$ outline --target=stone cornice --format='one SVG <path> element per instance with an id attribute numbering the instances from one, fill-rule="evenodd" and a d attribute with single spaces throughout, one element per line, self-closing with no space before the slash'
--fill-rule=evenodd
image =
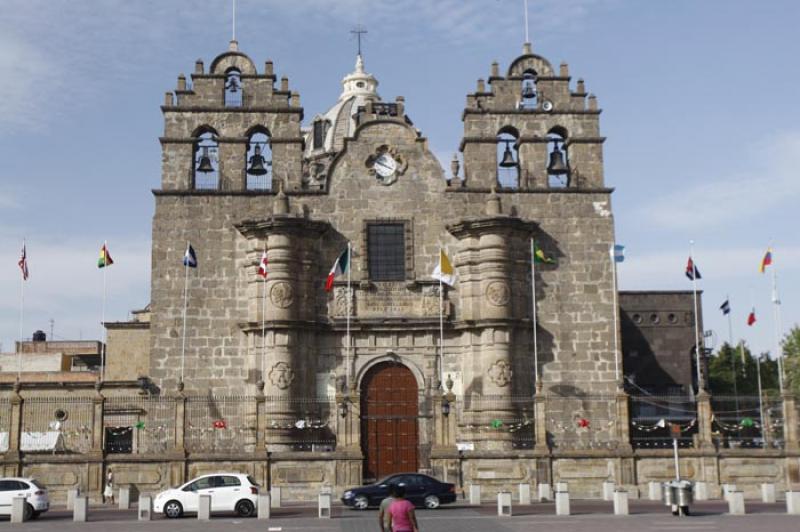
<path id="1" fill-rule="evenodd" d="M 300 234 L 316 236 L 323 234 L 331 228 L 330 224 L 326 222 L 291 216 L 272 216 L 274 217 L 260 220 L 247 220 L 233 225 L 241 234 L 247 238 L 257 238 L 270 233 L 285 233 Z"/>
<path id="2" fill-rule="evenodd" d="M 464 219 L 454 224 L 447 225 L 446 228 L 452 235 L 458 238 L 471 235 L 500 230 L 505 231 L 509 230 L 529 234 L 536 232 L 539 227 L 538 223 L 524 220 L 516 217 L 506 216 L 497 216 L 489 217 L 485 217 Z"/>
<path id="3" fill-rule="evenodd" d="M 174 105 L 170 106 L 162 105 L 161 109 L 163 113 L 201 113 L 205 112 L 222 113 L 256 113 L 279 114 L 296 114 L 300 115 L 301 119 L 304 114 L 304 107 L 260 106 L 226 107 L 219 105 L 200 105 L 194 106 Z M 275 92 L 276 95 L 280 93 Z"/>
<path id="4" fill-rule="evenodd" d="M 485 144 L 498 144 L 497 137 L 488 136 L 484 137 L 470 136 L 462 138 L 458 150 L 463 151 L 466 144 L 472 144 L 476 143 Z M 606 137 L 571 137 L 566 139 L 566 145 L 575 144 L 601 144 L 606 141 Z M 516 143 L 518 145 L 530 143 L 540 143 L 545 144 L 553 142 L 554 140 L 546 137 L 530 136 L 521 136 Z"/>
<path id="5" fill-rule="evenodd" d="M 615 188 L 599 187 L 587 187 L 585 188 L 539 188 L 499 189 L 495 190 L 497 194 L 610 194 L 614 192 Z M 492 189 L 487 187 L 470 187 L 453 187 L 445 190 L 446 193 L 474 193 L 487 194 L 492 192 Z"/>
<path id="6" fill-rule="evenodd" d="M 464 121 L 467 115 L 600 115 L 603 109 L 591 110 L 586 110 L 554 109 L 550 111 L 546 111 L 537 109 L 524 109 L 520 110 L 514 109 L 499 110 L 489 109 L 465 108 L 462 113 L 462 121 Z"/>

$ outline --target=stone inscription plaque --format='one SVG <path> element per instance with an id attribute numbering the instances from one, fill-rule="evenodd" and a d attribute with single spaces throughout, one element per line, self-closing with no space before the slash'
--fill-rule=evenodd
<path id="1" fill-rule="evenodd" d="M 363 289 L 354 285 L 351 288 L 353 292 L 353 315 L 362 318 L 402 317 L 406 318 L 425 317 L 439 317 L 439 302 L 438 287 L 424 287 L 420 290 L 409 290 L 404 282 L 397 283 L 375 283 L 367 289 Z M 332 309 L 335 317 L 346 317 L 345 304 L 335 304 Z M 346 303 L 346 287 L 336 287 L 336 299 Z M 444 300 L 445 316 L 448 315 L 449 303 Z M 341 291 L 341 298 L 338 297 Z"/>

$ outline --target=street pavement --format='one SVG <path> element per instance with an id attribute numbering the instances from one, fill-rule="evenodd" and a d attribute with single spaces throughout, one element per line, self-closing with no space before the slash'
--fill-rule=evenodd
<path id="1" fill-rule="evenodd" d="M 473 508 L 462 503 L 433 510 L 417 510 L 421 532 L 472 532 L 493 531 L 508 532 L 557 529 L 561 532 L 583 531 L 600 532 L 712 532 L 779 531 L 800 530 L 800 516 L 786 516 L 784 502 L 769 505 L 748 500 L 746 516 L 726 516 L 727 504 L 721 501 L 695 503 L 692 507 L 692 516 L 675 518 L 659 503 L 647 501 L 630 501 L 631 516 L 614 516 L 611 502 L 598 501 L 571 501 L 572 516 L 555 516 L 554 503 L 538 503 L 528 506 L 513 506 L 513 517 L 497 517 L 495 505 L 487 504 Z M 334 506 L 332 519 L 321 520 L 316 518 L 316 507 L 292 505 L 273 510 L 271 520 L 242 519 L 229 515 L 214 516 L 210 522 L 202 522 L 191 516 L 172 521 L 158 516 L 152 522 L 137 522 L 135 510 L 117 510 L 106 507 L 90 507 L 88 523 L 73 523 L 71 512 L 56 507 L 36 520 L 12 526 L 18 530 L 50 532 L 92 531 L 125 532 L 205 532 L 209 531 L 274 532 L 316 532 L 331 531 L 378 532 L 377 511 L 358 512 L 338 506 Z M 2 528 L 10 527 L 6 517 L 0 524 Z"/>

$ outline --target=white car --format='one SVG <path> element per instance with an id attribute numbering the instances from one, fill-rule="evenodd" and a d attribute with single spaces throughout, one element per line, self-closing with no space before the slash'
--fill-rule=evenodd
<path id="1" fill-rule="evenodd" d="M 17 497 L 23 497 L 27 500 L 24 509 L 24 516 L 26 520 L 30 519 L 34 519 L 49 509 L 49 498 L 47 489 L 32 478 L 5 477 L 0 479 L 0 515 L 11 515 L 13 499 Z"/>
<path id="2" fill-rule="evenodd" d="M 156 495 L 153 502 L 153 512 L 162 513 L 169 518 L 179 518 L 185 513 L 197 513 L 200 495 L 211 495 L 211 512 L 234 512 L 243 517 L 249 517 L 254 515 L 257 506 L 258 484 L 248 475 L 236 473 L 217 473 L 198 477 L 176 488 L 165 490 Z"/>

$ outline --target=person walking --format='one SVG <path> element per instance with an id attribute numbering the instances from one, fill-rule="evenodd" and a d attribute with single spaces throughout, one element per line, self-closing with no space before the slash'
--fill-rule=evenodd
<path id="1" fill-rule="evenodd" d="M 401 484 L 395 487 L 394 500 L 389 506 L 388 510 L 389 516 L 389 523 L 391 528 L 391 532 L 419 532 L 419 529 L 414 510 L 414 505 L 405 498 L 405 488 Z"/>
<path id="2" fill-rule="evenodd" d="M 392 483 L 389 487 L 389 496 L 382 500 L 380 504 L 378 517 L 379 519 L 379 524 L 381 532 L 391 532 L 391 524 L 388 509 L 391 504 L 395 499 L 395 494 L 396 486 Z"/>
<path id="3" fill-rule="evenodd" d="M 103 494 L 103 502 L 106 503 L 109 498 L 113 506 L 114 502 L 114 478 L 112 469 L 109 467 L 107 471 L 106 479 Z"/>

